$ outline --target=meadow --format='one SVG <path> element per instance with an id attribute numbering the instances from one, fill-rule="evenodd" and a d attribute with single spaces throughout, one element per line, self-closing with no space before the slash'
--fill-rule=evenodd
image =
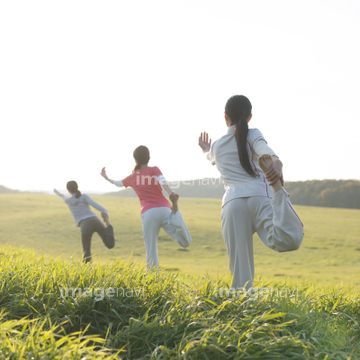
<path id="1" fill-rule="evenodd" d="M 229 291 L 230 279 L 226 252 L 220 230 L 220 201 L 203 199 L 181 199 L 181 209 L 194 239 L 190 248 L 182 249 L 162 232 L 159 241 L 160 260 L 162 267 L 159 271 L 147 271 L 144 265 L 145 253 L 142 237 L 138 200 L 129 198 L 92 197 L 107 208 L 116 232 L 116 247 L 112 250 L 106 249 L 97 235 L 93 237 L 93 253 L 95 258 L 92 267 L 81 262 L 80 234 L 66 205 L 56 196 L 36 194 L 0 195 L 0 359 L 125 359 L 220 359 L 323 359 L 360 360 L 360 295 L 358 274 L 360 269 L 359 210 L 330 209 L 295 206 L 305 226 L 305 237 L 301 249 L 295 252 L 279 254 L 265 247 L 258 238 L 254 236 L 256 273 L 254 294 Z"/>
<path id="2" fill-rule="evenodd" d="M 324 283 L 340 286 L 349 285 L 360 286 L 360 210 L 347 209 L 294 206 L 305 226 L 305 236 L 302 246 L 298 251 L 286 253 L 278 253 L 266 247 L 255 234 L 254 238 L 255 270 L 257 280 L 265 278 L 289 281 Z M 57 196 L 37 194 L 5 194 L 0 196 L 0 244 L 6 244 L 18 247 L 35 249 L 37 254 L 48 254 L 56 258 L 67 260 L 72 258 L 80 260 L 82 255 L 80 234 L 65 203 Z M 158 244 L 160 264 L 172 272 L 191 275 L 207 274 L 230 282 L 227 253 L 221 233 L 220 200 L 214 199 L 200 199 L 180 198 L 180 208 L 194 241 L 189 248 L 181 248 L 161 230 Z M 116 245 L 111 251 L 106 248 L 96 233 L 93 237 L 92 248 L 94 262 L 99 261 L 103 264 L 109 261 L 129 258 L 143 264 L 146 259 L 141 227 L 140 206 L 137 198 L 121 198 L 94 196 L 93 199 L 107 208 L 115 231 Z"/>
<path id="3" fill-rule="evenodd" d="M 257 283 L 259 290 L 250 296 L 241 292 L 233 293 L 228 290 L 226 282 L 202 275 L 195 277 L 170 273 L 164 270 L 148 272 L 136 262 L 119 261 L 91 267 L 76 260 L 55 260 L 47 256 L 37 256 L 34 251 L 5 246 L 0 253 L 0 359 L 64 360 L 87 359 L 206 359 L 266 359 L 339 359 L 348 360 L 360 358 L 360 313 L 359 292 L 352 288 L 336 288 L 324 285 L 310 286 L 274 281 L 261 281 Z"/>

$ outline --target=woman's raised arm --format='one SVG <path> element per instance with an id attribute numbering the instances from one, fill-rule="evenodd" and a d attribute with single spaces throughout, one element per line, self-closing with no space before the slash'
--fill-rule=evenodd
<path id="1" fill-rule="evenodd" d="M 118 180 L 118 181 L 110 179 L 107 175 L 106 173 L 106 169 L 107 168 L 103 167 L 101 172 L 100 175 L 102 176 L 108 181 L 112 184 L 116 185 L 116 186 L 120 187 L 124 186 L 122 182 L 122 180 Z"/>
<path id="2" fill-rule="evenodd" d="M 214 144 L 217 142 L 215 141 L 212 147 L 212 143 L 211 139 L 209 139 L 208 133 L 204 132 L 205 133 L 201 133 L 199 138 L 198 143 L 201 148 L 209 161 L 211 161 L 212 165 L 214 165 L 216 164 L 215 160 L 213 156 L 213 152 L 212 152 Z"/>
<path id="3" fill-rule="evenodd" d="M 204 132 L 205 133 L 201 133 L 199 139 L 198 143 L 201 148 L 203 151 L 204 152 L 209 152 L 211 149 L 211 139 L 209 139 L 208 133 Z"/>

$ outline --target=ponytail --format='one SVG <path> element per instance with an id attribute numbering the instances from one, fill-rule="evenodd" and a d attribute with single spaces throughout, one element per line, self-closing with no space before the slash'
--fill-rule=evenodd
<path id="1" fill-rule="evenodd" d="M 136 165 L 133 170 L 132 172 L 134 173 L 138 170 L 140 169 L 141 165 L 142 164 L 136 164 Z"/>
<path id="2" fill-rule="evenodd" d="M 228 100 L 225 107 L 225 111 L 231 121 L 232 125 L 235 125 L 235 137 L 237 144 L 239 160 L 241 165 L 246 172 L 252 177 L 256 177 L 257 175 L 251 165 L 247 148 L 247 137 L 249 128 L 248 127 L 248 120 L 251 114 L 252 107 L 250 102 L 245 96 L 239 95 L 235 95 Z"/>
<path id="3" fill-rule="evenodd" d="M 236 124 L 235 131 L 235 136 L 237 144 L 239 160 L 241 165 L 246 172 L 252 177 L 256 177 L 256 174 L 252 167 L 249 159 L 249 155 L 247 149 L 247 143 L 248 127 L 247 118 L 243 116 L 239 120 Z"/>
<path id="4" fill-rule="evenodd" d="M 79 198 L 81 196 L 81 192 L 78 190 L 76 190 L 75 194 L 75 198 Z"/>

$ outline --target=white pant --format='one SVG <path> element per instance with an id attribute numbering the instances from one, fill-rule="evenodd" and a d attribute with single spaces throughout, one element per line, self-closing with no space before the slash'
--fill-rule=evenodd
<path id="1" fill-rule="evenodd" d="M 181 213 L 178 209 L 175 215 L 170 208 L 164 207 L 156 207 L 146 211 L 141 215 L 142 219 L 143 234 L 147 255 L 147 267 L 149 268 L 159 265 L 157 244 L 160 228 L 163 228 L 167 234 L 177 241 L 178 244 L 183 247 L 188 247 L 191 243 L 192 239 L 190 235 Z"/>
<path id="2" fill-rule="evenodd" d="M 226 246 L 229 258 L 229 266 L 233 275 L 232 288 L 237 289 L 243 288 L 246 285 L 247 290 L 253 287 L 254 269 L 253 236 L 255 230 L 263 242 L 267 246 L 276 251 L 281 252 L 297 250 L 301 245 L 304 233 L 302 224 L 291 204 L 288 194 L 285 190 L 279 190 L 271 201 L 268 197 L 256 196 L 234 199 L 224 205 L 221 212 L 222 222 L 222 231 Z"/>

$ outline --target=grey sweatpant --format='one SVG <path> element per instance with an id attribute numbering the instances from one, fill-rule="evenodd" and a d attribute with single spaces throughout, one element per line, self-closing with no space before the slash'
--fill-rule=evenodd
<path id="1" fill-rule="evenodd" d="M 232 288 L 237 289 L 243 288 L 246 284 L 246 290 L 253 287 L 254 269 L 253 238 L 254 231 L 256 232 L 265 245 L 274 250 L 279 252 L 283 252 L 296 250 L 300 247 L 303 237 L 303 226 L 300 220 L 292 206 L 288 194 L 285 190 L 279 190 L 271 201 L 268 197 L 256 196 L 234 199 L 230 201 L 223 206 L 221 215 L 222 219 L 222 231 L 226 246 L 229 259 L 229 266 L 233 275 Z"/>
<path id="2" fill-rule="evenodd" d="M 94 216 L 81 220 L 80 224 L 82 241 L 83 249 L 84 253 L 83 262 L 91 262 L 91 239 L 94 232 L 97 232 L 106 246 L 110 249 L 114 247 L 115 243 L 114 234 L 112 224 L 106 227 L 97 216 Z"/>
<path id="3" fill-rule="evenodd" d="M 175 215 L 170 208 L 164 207 L 155 207 L 157 208 L 152 208 L 146 211 L 141 215 L 142 219 L 142 223 L 143 233 L 147 256 L 147 267 L 149 268 L 159 265 L 157 244 L 160 228 L 163 228 L 167 234 L 177 241 L 178 244 L 183 247 L 188 247 L 191 243 L 192 239 L 190 235 L 181 213 L 178 209 Z"/>

